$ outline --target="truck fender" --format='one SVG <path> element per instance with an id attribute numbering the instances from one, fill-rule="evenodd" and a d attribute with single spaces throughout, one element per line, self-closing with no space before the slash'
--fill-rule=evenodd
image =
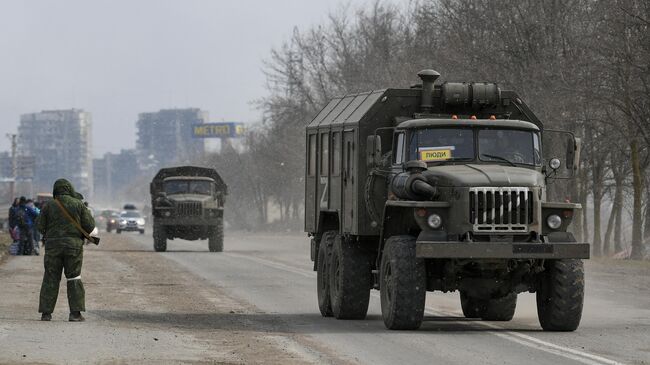
<path id="1" fill-rule="evenodd" d="M 381 259 L 385 242 L 390 237 L 394 235 L 407 234 L 413 234 L 416 238 L 420 229 L 414 218 L 413 211 L 415 205 L 412 206 L 407 204 L 401 205 L 390 205 L 388 201 L 384 208 L 381 227 L 376 267 L 380 266 Z"/>

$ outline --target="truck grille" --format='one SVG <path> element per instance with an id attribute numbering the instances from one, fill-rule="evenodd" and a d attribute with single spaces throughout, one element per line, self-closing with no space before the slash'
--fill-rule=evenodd
<path id="1" fill-rule="evenodd" d="M 473 224 L 475 232 L 527 232 L 529 224 L 533 223 L 533 198 L 532 193 L 528 188 L 522 187 L 478 187 L 476 188 L 470 188 L 469 195 L 470 200 L 469 215 L 471 224 Z"/>
<path id="2" fill-rule="evenodd" d="M 202 202 L 180 202 L 176 204 L 176 216 L 186 217 L 189 216 L 202 216 Z"/>

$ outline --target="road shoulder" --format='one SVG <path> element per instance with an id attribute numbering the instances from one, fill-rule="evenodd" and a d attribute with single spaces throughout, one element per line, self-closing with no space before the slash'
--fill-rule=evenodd
<path id="1" fill-rule="evenodd" d="M 68 310 L 64 279 L 52 323 L 40 322 L 37 310 L 39 289 L 43 271 L 41 257 L 12 256 L 0 268 L 0 279 L 2 286 L 0 301 L 0 363 L 152 363 L 274 363 L 283 364 L 328 362 L 321 353 L 307 349 L 295 335 L 284 331 L 283 324 L 272 316 L 258 313 L 254 307 L 230 297 L 221 289 L 181 269 L 169 260 L 153 252 L 134 249 L 128 237 L 115 235 L 102 240 L 102 246 L 86 248 L 83 277 L 87 298 L 86 323 L 70 323 L 66 321 Z"/>

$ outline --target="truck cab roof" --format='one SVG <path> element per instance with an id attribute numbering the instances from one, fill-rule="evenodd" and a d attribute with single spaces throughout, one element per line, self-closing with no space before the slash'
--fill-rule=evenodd
<path id="1" fill-rule="evenodd" d="M 397 129 L 427 128 L 425 127 L 495 127 L 532 130 L 539 131 L 539 128 L 534 124 L 530 122 L 518 120 L 500 119 L 452 119 L 448 118 L 444 119 L 422 118 L 424 119 L 412 119 L 404 121 L 397 125 Z"/>
<path id="2" fill-rule="evenodd" d="M 163 179 L 164 182 L 171 181 L 185 180 L 185 181 L 189 180 L 194 181 L 200 180 L 198 181 L 208 181 L 212 182 L 216 181 L 213 178 L 200 176 L 171 176 L 173 177 L 168 177 Z"/>

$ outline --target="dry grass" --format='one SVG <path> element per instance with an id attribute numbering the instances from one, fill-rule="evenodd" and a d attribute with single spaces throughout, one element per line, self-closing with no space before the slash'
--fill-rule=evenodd
<path id="1" fill-rule="evenodd" d="M 9 245 L 10 245 L 12 241 L 11 237 L 8 232 L 0 232 L 0 259 L 4 258 L 3 257 L 3 256 L 8 255 Z"/>

